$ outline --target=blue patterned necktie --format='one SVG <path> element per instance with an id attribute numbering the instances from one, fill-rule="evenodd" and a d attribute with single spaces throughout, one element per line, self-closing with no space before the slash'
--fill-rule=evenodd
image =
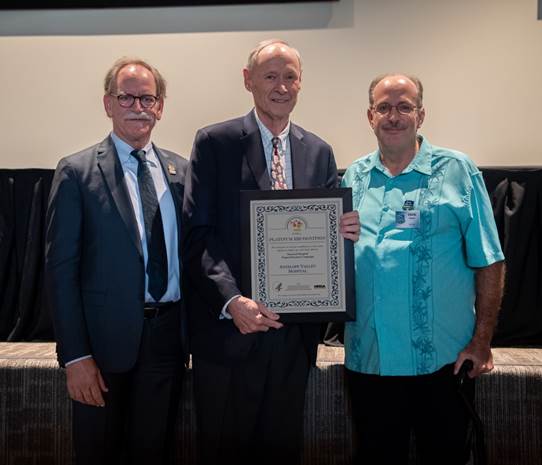
<path id="1" fill-rule="evenodd" d="M 130 153 L 138 160 L 138 165 L 137 178 L 143 212 L 145 231 L 147 242 L 147 247 L 148 257 L 146 270 L 149 280 L 148 289 L 150 294 L 157 303 L 166 291 L 168 280 L 167 253 L 166 249 L 162 219 L 155 187 L 146 159 L 146 154 L 144 150 L 135 150 Z"/>

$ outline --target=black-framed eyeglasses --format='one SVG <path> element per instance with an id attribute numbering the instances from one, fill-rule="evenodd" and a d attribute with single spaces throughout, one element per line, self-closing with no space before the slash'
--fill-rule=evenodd
<path id="1" fill-rule="evenodd" d="M 152 108 L 156 103 L 158 101 L 159 97 L 152 95 L 147 95 L 135 96 L 131 94 L 125 94 L 127 93 L 120 94 L 116 94 L 110 93 L 111 96 L 116 97 L 118 102 L 121 107 L 126 108 L 130 108 L 134 103 L 137 98 L 140 103 L 141 107 L 148 109 Z"/>
<path id="2" fill-rule="evenodd" d="M 395 108 L 399 114 L 404 115 L 409 115 L 413 112 L 417 110 L 419 107 L 414 106 L 406 102 L 402 102 L 396 105 L 392 105 L 388 103 L 384 102 L 379 104 L 371 107 L 375 112 L 382 116 L 385 116 L 391 113 L 391 111 Z"/>

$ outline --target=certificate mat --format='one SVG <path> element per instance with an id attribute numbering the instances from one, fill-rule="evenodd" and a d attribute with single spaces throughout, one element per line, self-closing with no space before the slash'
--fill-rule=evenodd
<path id="1" fill-rule="evenodd" d="M 242 281 L 243 293 L 281 315 L 282 322 L 316 322 L 353 320 L 355 315 L 353 243 L 340 235 L 339 228 L 340 215 L 351 210 L 351 188 L 265 191 L 241 191 L 242 241 L 243 245 L 242 270 Z"/>

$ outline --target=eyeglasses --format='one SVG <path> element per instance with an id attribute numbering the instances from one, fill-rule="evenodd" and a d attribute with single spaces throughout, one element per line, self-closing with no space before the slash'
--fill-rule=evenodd
<path id="1" fill-rule="evenodd" d="M 392 109 L 395 108 L 399 114 L 404 115 L 410 115 L 414 111 L 418 109 L 417 107 L 405 102 L 402 102 L 396 105 L 392 105 L 388 103 L 384 102 L 372 107 L 372 109 L 382 116 L 385 116 L 391 113 Z"/>
<path id="2" fill-rule="evenodd" d="M 130 108 L 134 103 L 137 98 L 140 103 L 141 107 L 148 109 L 152 108 L 156 103 L 158 101 L 159 97 L 151 95 L 147 95 L 135 96 L 131 94 L 115 94 L 111 93 L 110 95 L 117 98 L 119 105 L 124 108 Z"/>

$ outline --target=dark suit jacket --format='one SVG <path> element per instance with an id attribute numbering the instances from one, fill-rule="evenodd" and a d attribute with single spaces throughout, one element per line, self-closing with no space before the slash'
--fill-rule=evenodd
<path id="1" fill-rule="evenodd" d="M 183 248 L 183 257 L 185 261 L 186 289 L 189 311 L 191 349 L 194 355 L 223 363 L 246 356 L 261 334 L 241 335 L 231 320 L 220 320 L 219 315 L 225 303 L 234 295 L 240 294 L 241 273 L 240 190 L 269 190 L 271 186 L 259 129 L 252 111 L 246 116 L 203 128 L 197 132 L 188 171 L 184 205 L 186 236 Z M 290 140 L 294 188 L 337 187 L 337 170 L 331 147 L 315 135 L 291 123 Z M 320 325 L 301 325 L 308 356 L 314 363 Z"/>
<path id="2" fill-rule="evenodd" d="M 101 370 L 109 372 L 128 371 L 136 362 L 143 325 L 143 318 L 145 271 L 141 243 L 131 202 L 123 178 L 123 171 L 112 140 L 108 136 L 104 141 L 60 161 L 56 170 L 50 194 L 47 219 L 46 256 L 46 283 L 52 309 L 58 355 L 61 364 L 87 354 L 93 356 Z M 169 187 L 176 207 L 179 243 L 181 239 L 181 217 L 186 160 L 171 152 L 154 148 L 169 182 Z M 171 174 L 171 170 L 165 168 L 172 164 L 176 169 L 176 174 Z"/>

